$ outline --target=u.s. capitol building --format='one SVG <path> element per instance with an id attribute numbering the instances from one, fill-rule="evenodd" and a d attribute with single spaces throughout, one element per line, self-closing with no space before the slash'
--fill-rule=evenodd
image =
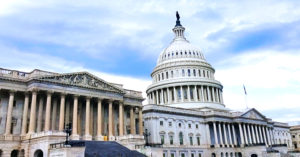
<path id="1" fill-rule="evenodd" d="M 151 153 L 148 155 L 168 157 L 246 157 L 259 157 L 285 154 L 292 147 L 289 126 L 285 123 L 276 122 L 271 119 L 266 117 L 253 108 L 243 112 L 233 111 L 225 107 L 223 99 L 223 86 L 214 76 L 215 70 L 206 60 L 201 50 L 193 45 L 185 38 L 184 33 L 185 29 L 181 24 L 178 17 L 173 32 L 175 33 L 175 37 L 168 47 L 163 50 L 159 56 L 156 66 L 151 74 L 152 79 L 152 83 L 147 89 L 148 105 L 143 106 L 143 111 L 144 127 L 150 135 L 147 137 L 147 141 L 151 147 Z"/>

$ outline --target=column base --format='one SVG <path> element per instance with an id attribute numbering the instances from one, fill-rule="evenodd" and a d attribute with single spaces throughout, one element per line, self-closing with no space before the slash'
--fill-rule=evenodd
<path id="1" fill-rule="evenodd" d="M 94 138 L 98 141 L 104 141 L 104 136 L 100 135 L 98 135 Z"/>
<path id="2" fill-rule="evenodd" d="M 79 140 L 79 136 L 80 137 L 78 134 L 74 134 L 73 136 L 73 133 L 70 137 L 71 140 Z"/>
<path id="3" fill-rule="evenodd" d="M 5 140 L 9 140 L 12 141 L 13 139 L 13 135 L 11 134 L 6 134 L 5 136 Z"/>
<path id="4" fill-rule="evenodd" d="M 114 136 L 109 136 L 109 141 L 115 141 L 116 139 L 116 137 Z"/>
<path id="5" fill-rule="evenodd" d="M 92 136 L 90 135 L 84 135 L 83 139 L 86 140 L 92 140 Z"/>

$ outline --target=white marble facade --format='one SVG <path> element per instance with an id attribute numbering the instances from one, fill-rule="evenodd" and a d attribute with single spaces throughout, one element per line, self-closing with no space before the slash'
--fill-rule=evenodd
<path id="1" fill-rule="evenodd" d="M 4 69 L 0 68 L 0 156 L 6 157 L 15 156 L 39 156 L 42 152 L 43 156 L 48 156 L 49 145 L 53 143 L 62 142 L 66 139 L 64 131 L 66 124 L 72 124 L 72 130 L 71 139 L 76 140 L 102 140 L 116 141 L 124 145 L 132 148 L 136 145 L 140 145 L 144 143 L 143 135 L 142 110 L 142 100 L 143 102 L 142 92 L 124 89 L 121 84 L 115 84 L 107 82 L 87 72 L 83 72 L 60 74 L 39 70 L 35 70 L 28 73 L 15 70 Z"/>
<path id="2" fill-rule="evenodd" d="M 168 47 L 163 50 L 159 56 L 156 66 L 151 74 L 152 79 L 152 83 L 147 89 L 148 104 L 143 107 L 144 128 L 151 134 L 147 139 L 153 150 L 160 150 L 163 157 L 206 157 L 213 156 L 222 157 L 243 156 L 250 157 L 271 155 L 270 150 L 274 149 L 286 154 L 291 145 L 291 138 L 288 125 L 284 123 L 275 122 L 261 114 L 255 109 L 248 109 L 243 112 L 233 111 L 225 107 L 223 99 L 223 85 L 214 78 L 215 69 L 206 61 L 201 50 L 191 44 L 186 39 L 184 35 L 185 28 L 181 25 L 178 19 L 173 30 L 175 37 Z M 154 148 L 160 146 L 161 144 L 162 148 Z"/>

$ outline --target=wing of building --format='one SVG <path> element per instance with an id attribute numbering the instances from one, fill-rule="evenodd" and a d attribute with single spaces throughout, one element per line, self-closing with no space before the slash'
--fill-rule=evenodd
<path id="1" fill-rule="evenodd" d="M 260 112 L 253 108 L 240 112 L 231 110 L 226 107 L 223 100 L 223 85 L 214 78 L 215 69 L 206 60 L 201 50 L 189 42 L 184 35 L 185 28 L 181 24 L 178 19 L 173 30 L 175 36 L 170 45 L 161 52 L 158 58 L 156 66 L 151 74 L 152 79 L 152 83 L 147 90 L 148 105 L 144 106 L 143 110 L 144 126 L 148 134 L 146 138 L 147 144 L 151 146 L 152 152 L 158 156 L 169 157 L 230 157 L 235 156 L 239 157 L 243 156 L 248 157 L 260 157 L 278 152 L 283 153 L 287 153 L 288 149 L 292 147 L 289 126 L 285 123 L 275 122 L 261 114 Z"/>
<path id="2" fill-rule="evenodd" d="M 61 74 L 38 70 L 34 70 L 30 73 L 0 68 L 0 156 L 9 157 L 20 156 L 31 157 L 50 156 L 49 153 L 50 144 L 64 142 L 67 135 L 63 132 L 66 124 L 72 124 L 71 140 L 87 140 L 116 141 L 130 148 L 144 144 L 142 120 L 142 100 L 143 102 L 142 92 L 125 89 L 119 84 L 110 83 L 102 79 L 87 72 L 65 73 Z"/>

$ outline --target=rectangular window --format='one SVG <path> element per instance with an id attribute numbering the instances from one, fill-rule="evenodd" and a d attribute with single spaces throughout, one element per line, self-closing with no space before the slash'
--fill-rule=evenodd
<path id="1" fill-rule="evenodd" d="M 200 145 L 200 137 L 198 135 L 197 140 L 197 144 Z"/>
<path id="2" fill-rule="evenodd" d="M 190 78 L 191 74 L 190 69 L 188 69 L 188 75 Z"/>
<path id="3" fill-rule="evenodd" d="M 192 152 L 191 157 L 194 157 L 194 154 Z"/>
<path id="4" fill-rule="evenodd" d="M 198 155 L 198 157 L 202 157 L 200 152 Z"/>
<path id="5" fill-rule="evenodd" d="M 189 128 L 191 128 L 191 124 L 188 124 Z"/>
<path id="6" fill-rule="evenodd" d="M 170 145 L 173 145 L 173 136 L 171 134 L 170 139 Z"/>
<path id="7" fill-rule="evenodd" d="M 162 73 L 162 80 L 164 80 L 164 73 Z"/>
<path id="8" fill-rule="evenodd" d="M 164 144 L 164 135 L 160 135 L 161 137 L 161 144 Z"/>
<path id="9" fill-rule="evenodd" d="M 187 89 L 185 88 L 183 88 L 184 99 L 187 99 Z"/>
<path id="10" fill-rule="evenodd" d="M 163 126 L 163 121 L 160 121 L 160 126 Z"/>
<path id="11" fill-rule="evenodd" d="M 168 72 L 166 72 L 166 79 L 168 79 Z"/>
<path id="12" fill-rule="evenodd" d="M 171 157 L 175 157 L 175 154 L 173 153 L 172 152 Z"/>
<path id="13" fill-rule="evenodd" d="M 172 126 L 172 122 L 169 122 L 169 126 L 171 127 Z"/>
<path id="14" fill-rule="evenodd" d="M 184 69 L 182 69 L 182 75 L 184 78 L 185 74 Z"/>
<path id="15" fill-rule="evenodd" d="M 194 69 L 193 71 L 193 75 L 196 76 L 196 70 Z"/>
<path id="16" fill-rule="evenodd" d="M 190 141 L 190 145 L 193 145 L 193 137 L 191 136 L 189 137 Z"/>
<path id="17" fill-rule="evenodd" d="M 198 129 L 198 124 L 196 124 L 196 128 Z"/>
<path id="18" fill-rule="evenodd" d="M 173 71 L 171 71 L 171 78 L 173 78 Z"/>

